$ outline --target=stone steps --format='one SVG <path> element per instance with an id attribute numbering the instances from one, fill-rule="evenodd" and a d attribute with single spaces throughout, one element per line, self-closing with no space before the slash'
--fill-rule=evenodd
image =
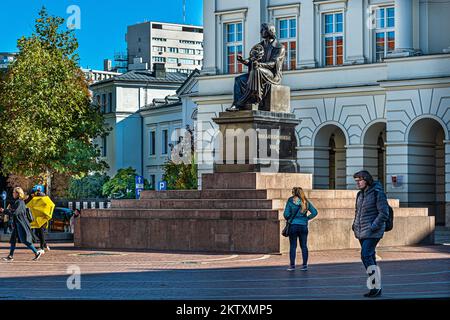
<path id="1" fill-rule="evenodd" d="M 187 198 L 175 199 L 177 198 L 157 199 L 145 199 L 135 200 L 131 199 L 121 200 L 111 200 L 111 208 L 129 208 L 152 209 L 185 209 L 189 208 L 194 209 L 265 209 L 284 210 L 286 203 L 286 199 L 239 199 L 221 198 L 217 199 L 207 198 L 198 198 L 197 194 L 197 198 L 191 199 Z M 354 210 L 355 204 L 355 199 L 320 199 L 309 199 L 319 211 L 323 209 L 349 209 Z M 399 201 L 396 199 L 388 199 L 389 204 L 394 208 L 399 208 Z"/>
<path id="2" fill-rule="evenodd" d="M 217 189 L 215 190 L 180 190 L 158 191 L 142 191 L 140 200 L 149 199 L 268 199 L 266 190 L 233 189 L 232 190 L 224 189 Z"/>
<path id="3" fill-rule="evenodd" d="M 286 201 L 291 195 L 292 187 L 298 186 L 304 189 L 307 197 L 319 210 L 318 216 L 310 222 L 310 235 L 308 239 L 310 250 L 361 248 L 351 229 L 355 213 L 354 207 L 357 190 L 312 190 L 312 174 L 282 173 L 216 173 L 203 175 L 203 190 L 165 191 L 143 191 L 140 200 L 112 200 L 112 208 L 83 210 L 83 214 L 75 226 L 75 245 L 84 248 L 114 248 L 162 250 L 178 250 L 216 252 L 280 253 L 289 251 L 289 240 L 280 234 L 285 224 L 283 214 Z M 386 234 L 379 246 L 411 245 L 421 243 L 434 243 L 434 234 L 435 218 L 429 215 L 427 208 L 399 208 L 399 200 L 389 199 L 389 203 L 394 209 L 394 230 Z"/>
<path id="4" fill-rule="evenodd" d="M 335 208 L 327 208 L 323 209 L 318 209 L 318 216 L 314 219 L 354 219 L 355 213 L 355 209 Z M 425 208 L 394 208 L 394 224 L 396 218 L 399 217 L 422 216 L 428 216 L 428 210 Z M 283 219 L 283 210 L 279 210 L 279 215 L 280 219 Z"/>
<path id="5" fill-rule="evenodd" d="M 277 210 L 263 209 L 254 210 L 256 209 L 236 209 L 232 210 L 224 209 L 138 209 L 134 208 L 130 209 L 122 208 L 112 208 L 110 209 L 87 209 L 83 210 L 83 217 L 90 218 L 143 219 L 176 219 L 187 220 L 194 219 L 207 220 L 214 219 L 225 220 L 229 219 L 236 220 L 273 220 L 277 221 L 279 218 L 279 213 Z"/>
<path id="6" fill-rule="evenodd" d="M 257 189 L 255 190 L 264 189 L 291 189 L 296 186 L 306 189 L 312 189 L 312 174 L 290 173 L 261 173 L 249 172 L 247 173 L 225 173 L 203 174 L 202 179 L 202 188 L 206 190 L 213 189 Z"/>
<path id="7" fill-rule="evenodd" d="M 311 202 L 318 210 L 325 209 L 330 209 L 334 208 L 343 209 L 355 209 L 355 198 L 328 199 L 320 198 L 308 198 Z M 286 199 L 272 199 L 273 209 L 284 209 L 286 204 Z M 399 199 L 388 199 L 389 205 L 393 208 L 399 208 Z"/>
<path id="8" fill-rule="evenodd" d="M 148 218 L 162 219 L 246 219 L 250 220 L 255 219 L 284 220 L 283 213 L 284 210 L 258 209 L 244 209 L 240 208 L 232 209 L 223 209 L 205 208 L 201 209 L 191 208 L 175 209 L 177 208 L 138 208 L 134 205 L 131 209 L 127 208 L 95 209 L 89 209 L 83 210 L 83 214 L 92 218 L 107 218 L 111 217 L 118 218 L 124 217 L 138 219 L 150 219 Z M 321 220 L 330 219 L 349 219 L 353 220 L 355 213 L 354 209 L 343 209 L 330 208 L 326 209 L 320 209 L 317 217 L 313 221 L 317 219 Z M 428 210 L 425 208 L 395 208 L 394 213 L 395 219 L 402 217 L 428 217 Z"/>
<path id="9" fill-rule="evenodd" d="M 355 199 L 358 192 L 357 190 L 331 190 L 309 189 L 304 189 L 305 194 L 308 199 L 320 198 L 331 199 L 335 199 L 350 198 Z M 273 188 L 267 190 L 267 198 L 272 199 L 287 199 L 292 196 L 292 188 L 287 189 Z"/>
<path id="10" fill-rule="evenodd" d="M 134 208 L 157 209 L 273 209 L 272 204 L 272 200 L 256 199 L 143 199 L 139 200 L 111 200 L 111 208 Z"/>

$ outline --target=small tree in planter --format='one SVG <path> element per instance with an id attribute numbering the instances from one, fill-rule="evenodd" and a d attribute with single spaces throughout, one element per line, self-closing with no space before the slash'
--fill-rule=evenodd
<path id="1" fill-rule="evenodd" d="M 171 158 L 164 165 L 164 173 L 163 178 L 167 183 L 168 189 L 176 190 L 191 189 L 197 189 L 198 185 L 197 170 L 197 165 L 195 159 L 195 154 L 193 134 L 193 130 L 188 127 L 184 135 L 176 146 L 175 145 L 171 152 Z"/>

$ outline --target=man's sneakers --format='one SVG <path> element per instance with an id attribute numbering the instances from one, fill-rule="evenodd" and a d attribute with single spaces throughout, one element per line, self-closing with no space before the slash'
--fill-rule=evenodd
<path id="1" fill-rule="evenodd" d="M 50 251 L 50 248 L 47 244 L 45 247 L 45 250 Z"/>
<path id="2" fill-rule="evenodd" d="M 38 252 L 41 252 L 39 253 L 44 254 L 45 253 L 44 249 L 39 249 Z"/>
<path id="3" fill-rule="evenodd" d="M 15 259 L 10 255 L 9 255 L 6 257 L 2 258 L 3 261 L 11 262 Z"/>
<path id="4" fill-rule="evenodd" d="M 304 271 L 308 271 L 308 269 L 307 265 L 303 265 L 301 269 L 299 270 Z"/>
<path id="5" fill-rule="evenodd" d="M 371 289 L 368 293 L 364 294 L 364 297 L 371 298 L 373 298 L 381 296 L 382 292 L 382 291 L 381 287 L 380 289 Z"/>
<path id="6" fill-rule="evenodd" d="M 42 252 L 40 249 L 39 252 L 38 250 L 35 256 L 35 258 L 33 258 L 33 261 L 35 261 L 39 260 L 40 256 L 41 258 Z"/>

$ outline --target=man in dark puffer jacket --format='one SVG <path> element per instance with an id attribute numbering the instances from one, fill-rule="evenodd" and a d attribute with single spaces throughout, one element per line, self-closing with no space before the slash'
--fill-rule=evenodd
<path id="1" fill-rule="evenodd" d="M 355 219 L 352 226 L 355 236 L 360 241 L 361 247 L 361 258 L 369 276 L 375 275 L 373 269 L 376 268 L 376 246 L 383 236 L 385 231 L 385 224 L 389 217 L 389 212 L 386 194 L 384 193 L 383 188 L 379 182 L 374 182 L 372 177 L 368 171 L 361 171 L 354 174 L 354 178 L 358 188 L 360 190 L 357 195 L 356 202 Z M 381 282 L 377 288 L 373 288 L 363 296 L 370 297 L 381 296 Z"/>

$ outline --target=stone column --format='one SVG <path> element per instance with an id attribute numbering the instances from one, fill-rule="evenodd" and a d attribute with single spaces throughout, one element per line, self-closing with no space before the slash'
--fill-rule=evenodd
<path id="1" fill-rule="evenodd" d="M 395 49 L 392 53 L 387 55 L 388 58 L 405 57 L 410 56 L 414 54 L 413 41 L 413 0 L 395 0 Z"/>
<path id="2" fill-rule="evenodd" d="M 317 62 L 315 59 L 314 46 L 315 40 L 315 11 L 314 13 L 315 7 L 313 1 L 304 1 L 301 5 L 301 17 L 299 23 L 299 43 L 297 44 L 299 49 L 299 55 L 298 59 L 300 68 L 313 68 L 317 66 Z"/>
<path id="3" fill-rule="evenodd" d="M 204 74 L 216 74 L 217 70 L 216 55 L 216 30 L 218 26 L 216 23 L 215 6 L 215 1 L 203 1 L 204 32 L 204 50 L 203 67 L 201 73 Z"/>
<path id="4" fill-rule="evenodd" d="M 408 190 L 408 142 L 395 142 L 390 140 L 390 133 L 388 130 L 387 134 L 388 136 L 386 146 L 386 192 L 393 198 L 399 199 L 401 203 L 406 203 L 409 201 Z M 392 176 L 397 176 L 397 185 L 392 184 Z"/>
<path id="5" fill-rule="evenodd" d="M 444 140 L 445 150 L 445 226 L 450 229 L 450 140 Z"/>
<path id="6" fill-rule="evenodd" d="M 346 145 L 346 186 L 347 190 L 355 190 L 356 186 L 353 176 L 355 173 L 361 170 L 365 170 L 369 169 L 369 171 L 372 175 L 374 173 L 368 168 L 364 168 L 364 145 Z"/>
<path id="7" fill-rule="evenodd" d="M 299 165 L 300 174 L 301 173 L 314 173 L 314 164 L 315 160 L 314 157 L 314 153 L 315 147 L 313 146 L 301 146 L 296 148 L 297 150 L 297 161 Z"/>
<path id="8" fill-rule="evenodd" d="M 345 64 L 362 64 L 366 62 L 364 55 L 364 33 L 365 29 L 364 20 L 364 14 L 365 10 L 364 5 L 364 1 L 355 1 L 350 5 L 348 6 L 346 22 L 347 22 L 346 29 L 348 31 L 347 35 L 346 44 L 346 60 Z"/>

